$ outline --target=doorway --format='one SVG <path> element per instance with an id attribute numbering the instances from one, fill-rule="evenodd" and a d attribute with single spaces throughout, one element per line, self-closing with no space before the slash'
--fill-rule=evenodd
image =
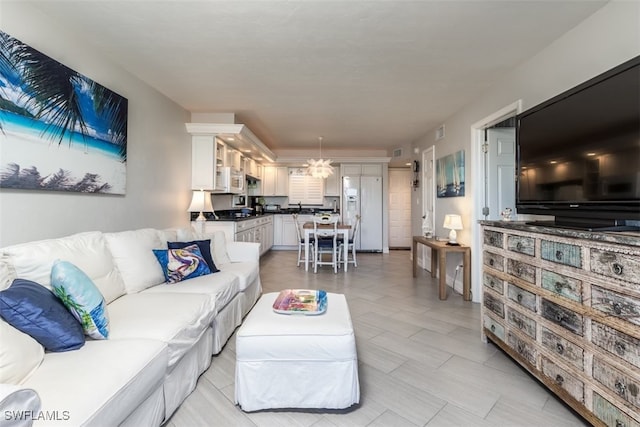
<path id="1" fill-rule="evenodd" d="M 422 211 L 421 234 L 425 235 L 425 230 L 435 232 L 435 179 L 435 148 L 433 145 L 422 151 L 422 183 Z M 418 251 L 422 251 L 420 257 L 418 258 L 420 266 L 424 269 L 431 270 L 431 250 L 427 250 L 427 246 L 419 245 Z"/>
<path id="2" fill-rule="evenodd" d="M 500 219 L 500 212 L 507 207 L 511 207 L 515 213 L 515 173 L 516 161 L 515 138 L 515 116 L 522 112 L 522 101 L 518 100 L 477 122 L 471 126 L 471 156 L 474 167 L 474 181 L 482 184 L 474 194 L 471 230 L 472 242 L 472 300 L 479 303 L 482 299 L 482 248 L 483 238 L 479 221 Z"/>
<path id="3" fill-rule="evenodd" d="M 411 220 L 411 171 L 407 168 L 389 168 L 389 249 L 410 249 L 412 243 Z"/>

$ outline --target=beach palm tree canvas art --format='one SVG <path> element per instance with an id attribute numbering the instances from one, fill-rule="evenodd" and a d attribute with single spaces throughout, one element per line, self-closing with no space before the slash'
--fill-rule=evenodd
<path id="1" fill-rule="evenodd" d="M 0 30 L 0 187 L 5 188 L 96 193 L 125 194 L 126 184 L 127 135 L 128 100 L 123 97 L 5 33 Z"/>

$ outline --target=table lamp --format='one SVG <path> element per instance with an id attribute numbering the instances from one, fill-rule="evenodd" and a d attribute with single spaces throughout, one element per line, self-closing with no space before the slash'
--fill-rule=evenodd
<path id="1" fill-rule="evenodd" d="M 196 219 L 196 227 L 200 233 L 204 233 L 204 226 L 206 219 L 202 212 L 212 212 L 215 218 L 217 219 L 217 216 L 216 216 L 212 206 L 210 193 L 200 190 L 198 191 L 193 191 L 191 203 L 187 210 L 190 212 L 199 212 L 199 215 Z"/>
<path id="2" fill-rule="evenodd" d="M 456 230 L 463 230 L 461 216 L 456 214 L 446 214 L 443 227 L 446 229 L 450 229 L 448 245 L 458 246 L 459 244 L 457 241 L 457 234 Z"/>

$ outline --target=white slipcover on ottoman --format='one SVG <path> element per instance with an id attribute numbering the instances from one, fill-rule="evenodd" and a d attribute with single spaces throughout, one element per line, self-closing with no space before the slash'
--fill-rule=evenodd
<path id="1" fill-rule="evenodd" d="M 236 370 L 235 401 L 245 411 L 282 408 L 310 408 L 341 409 L 359 403 L 360 393 L 355 338 L 345 295 L 328 293 L 327 311 L 321 315 L 279 314 L 274 312 L 272 306 L 278 293 L 263 294 L 236 334 Z"/>

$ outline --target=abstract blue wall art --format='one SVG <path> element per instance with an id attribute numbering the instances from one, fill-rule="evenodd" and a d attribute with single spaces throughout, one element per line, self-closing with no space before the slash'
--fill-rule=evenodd
<path id="1" fill-rule="evenodd" d="M 457 197 L 465 195 L 465 173 L 464 150 L 459 151 L 436 160 L 437 190 L 437 197 L 441 198 L 448 197 Z"/>
<path id="2" fill-rule="evenodd" d="M 127 135 L 128 100 L 123 97 L 5 33 L 0 30 L 0 187 L 27 190 L 45 190 L 90 193 L 125 194 L 126 185 Z"/>

